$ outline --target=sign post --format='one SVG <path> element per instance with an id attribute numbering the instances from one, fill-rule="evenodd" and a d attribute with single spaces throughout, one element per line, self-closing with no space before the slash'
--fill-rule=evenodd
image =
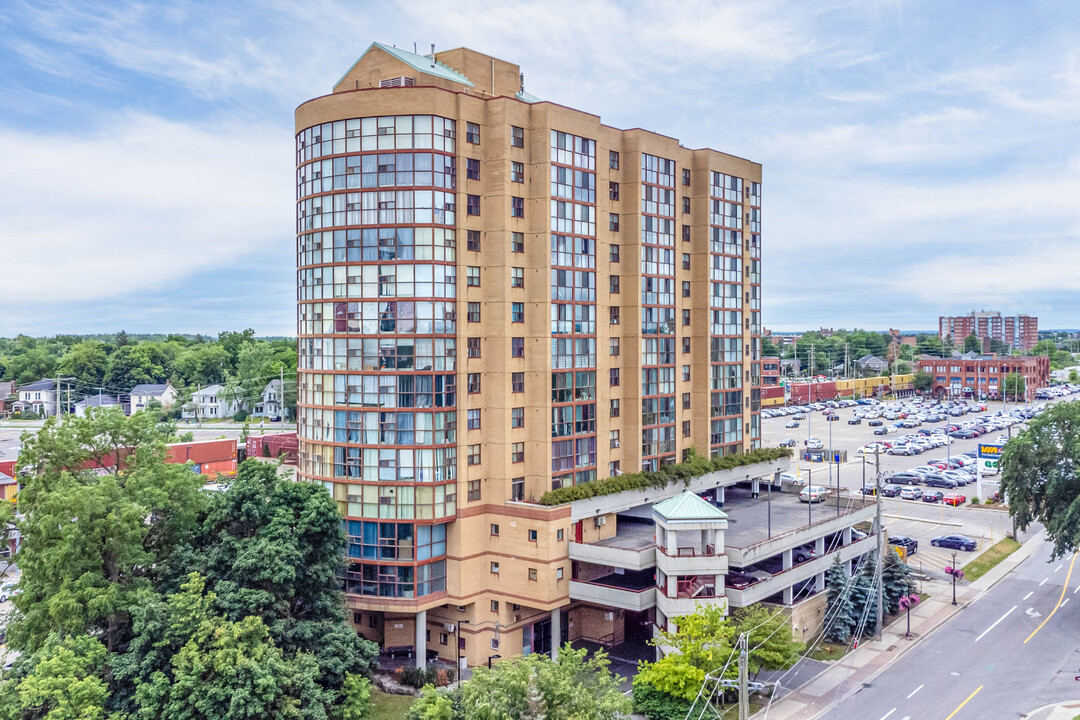
<path id="1" fill-rule="evenodd" d="M 982 478 L 984 473 L 993 474 L 997 474 L 998 470 L 998 461 L 1001 452 L 1002 446 L 998 444 L 979 443 L 978 448 L 977 470 L 976 479 L 977 479 L 975 495 L 982 501 Z"/>

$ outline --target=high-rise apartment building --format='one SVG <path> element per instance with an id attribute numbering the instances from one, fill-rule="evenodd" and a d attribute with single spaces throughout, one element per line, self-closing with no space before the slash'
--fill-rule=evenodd
<path id="1" fill-rule="evenodd" d="M 568 505 L 548 507 L 537 502 L 547 490 L 681 461 L 691 448 L 714 455 L 740 454 L 760 446 L 761 166 L 708 148 L 692 150 L 657 132 L 609 128 L 595 115 L 541 100 L 524 91 L 518 66 L 462 48 L 424 56 L 376 43 L 340 79 L 331 92 L 296 109 L 300 479 L 323 483 L 342 509 L 348 537 L 347 595 L 356 628 L 388 650 L 424 647 L 428 653 L 482 663 L 492 656 L 549 650 L 558 639 L 611 619 L 601 610 L 563 617 L 573 604 L 570 544 L 606 533 L 602 516 L 579 518 Z"/>
<path id="2" fill-rule="evenodd" d="M 943 342 L 951 338 L 954 345 L 962 346 L 964 339 L 973 334 L 983 342 L 984 350 L 989 351 L 989 340 L 996 340 L 1004 344 L 1007 348 L 1028 351 L 1038 343 L 1038 317 L 1026 315 L 1002 316 L 1000 312 L 992 311 L 980 311 L 961 316 L 939 316 L 939 337 Z"/>

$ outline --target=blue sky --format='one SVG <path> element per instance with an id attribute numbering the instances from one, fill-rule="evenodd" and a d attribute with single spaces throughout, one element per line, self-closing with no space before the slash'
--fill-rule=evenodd
<path id="1" fill-rule="evenodd" d="M 643 127 L 764 164 L 764 325 L 779 330 L 815 327 L 931 328 L 939 315 L 984 308 L 1038 314 L 1043 328 L 1080 325 L 1080 3 L 995 1 L 753 2 L 548 0 L 543 2 L 278 0 L 156 3 L 7 0 L 0 26 L 0 334 L 116 331 L 204 332 L 253 326 L 259 334 L 294 334 L 294 276 L 292 112 L 302 100 L 325 93 L 371 41 L 447 49 L 463 45 L 520 64 L 530 93 L 594 113 L 615 127 Z"/>

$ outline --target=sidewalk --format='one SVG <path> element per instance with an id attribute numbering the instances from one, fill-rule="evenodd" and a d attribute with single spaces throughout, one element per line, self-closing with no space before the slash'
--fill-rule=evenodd
<path id="1" fill-rule="evenodd" d="M 1029 720 L 1072 720 L 1080 715 L 1080 700 L 1076 701 L 1045 706 L 1023 716 Z"/>
<path id="2" fill-rule="evenodd" d="M 911 638 L 905 638 L 906 622 L 903 615 L 883 630 L 881 641 L 862 641 L 859 646 L 812 679 L 775 701 L 768 714 L 769 720 L 813 720 L 872 680 L 905 652 L 967 605 L 1042 546 L 1045 541 L 1038 537 L 1033 537 L 1019 549 L 974 583 L 963 588 L 957 587 L 957 606 L 952 606 L 952 584 L 939 580 L 924 581 L 924 589 L 931 597 L 911 611 Z M 1080 712 L 1078 708 L 1072 715 L 1045 714 L 1037 720 L 1072 720 Z M 764 717 L 760 712 L 754 717 L 760 720 Z"/>

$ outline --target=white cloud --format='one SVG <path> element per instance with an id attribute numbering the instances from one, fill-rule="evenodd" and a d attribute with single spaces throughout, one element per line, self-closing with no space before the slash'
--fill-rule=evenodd
<path id="1" fill-rule="evenodd" d="M 155 287 L 201 270 L 218 268 L 270 242 L 287 242 L 292 235 L 294 198 L 289 133 L 280 129 L 236 124 L 200 127 L 145 115 L 126 114 L 85 135 L 44 134 L 0 128 L 0 184 L 6 189 L 0 200 L 4 228 L 0 237 L 5 275 L 21 281 L 0 284 L 0 301 L 28 300 L 57 301 L 111 297 Z"/>

